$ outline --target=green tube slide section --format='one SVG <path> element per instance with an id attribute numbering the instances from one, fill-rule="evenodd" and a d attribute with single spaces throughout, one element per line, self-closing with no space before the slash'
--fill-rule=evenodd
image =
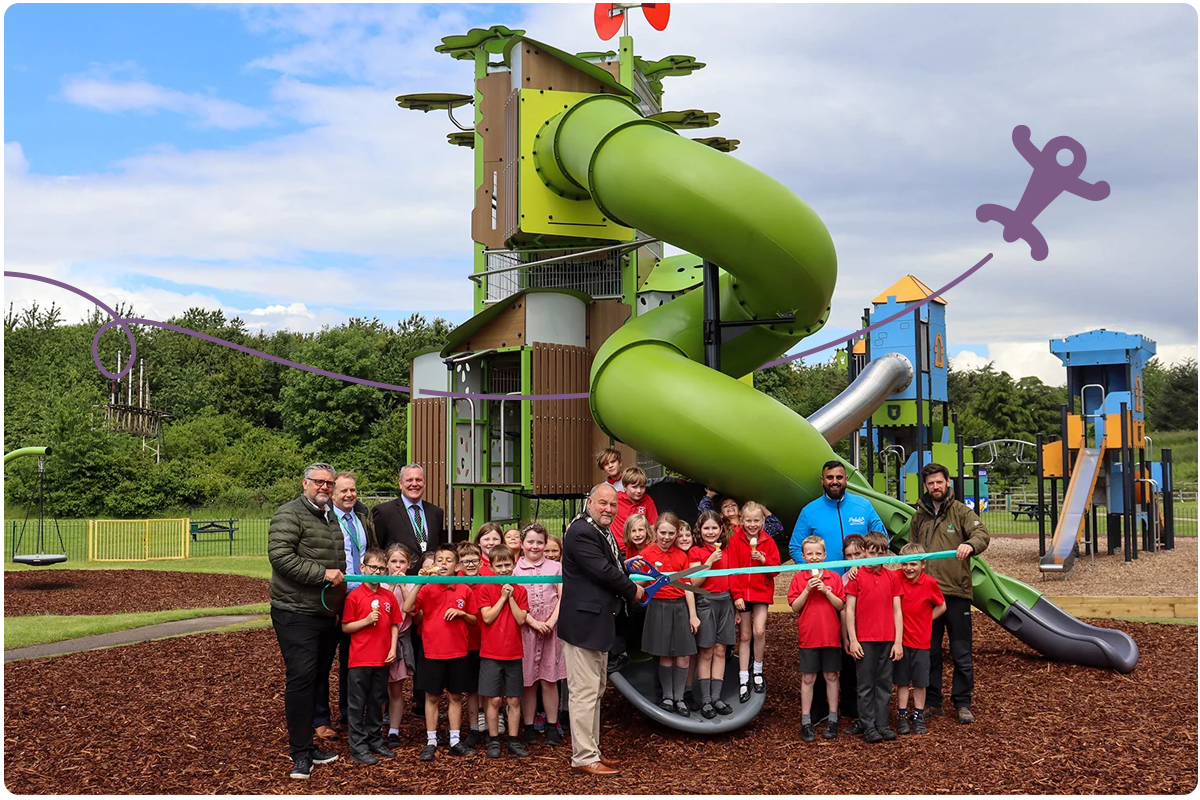
<path id="1" fill-rule="evenodd" d="M 781 183 L 741 161 L 679 135 L 663 124 L 643 118 L 629 102 L 613 96 L 592 96 L 552 118 L 542 129 L 536 159 L 543 181 L 566 196 L 591 197 L 607 217 L 661 239 L 721 266 L 720 311 L 722 321 L 769 319 L 790 311 L 795 323 L 753 326 L 723 341 L 720 373 L 704 364 L 702 292 L 693 291 L 633 319 L 611 336 L 596 354 L 590 380 L 592 414 L 603 430 L 669 467 L 728 494 L 755 498 L 777 513 L 791 516 L 821 494 L 820 466 L 838 456 L 809 422 L 768 396 L 737 380 L 819 330 L 826 320 L 837 277 L 837 258 L 831 234 L 812 208 Z M 1019 582 L 996 574 L 975 558 L 975 604 L 999 622 L 1013 601 L 1035 602 L 1039 593 Z M 906 541 L 913 508 L 871 489 L 863 476 L 847 464 L 851 490 L 871 501 L 891 533 Z"/>
<path id="2" fill-rule="evenodd" d="M 4 455 L 4 463 L 6 466 L 9 461 L 20 457 L 29 456 L 50 455 L 52 450 L 48 447 L 25 447 L 10 452 Z"/>

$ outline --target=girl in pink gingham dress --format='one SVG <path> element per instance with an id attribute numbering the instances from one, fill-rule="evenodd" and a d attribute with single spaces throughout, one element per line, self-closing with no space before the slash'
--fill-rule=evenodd
<path id="1" fill-rule="evenodd" d="M 559 703 L 557 681 L 566 678 L 565 656 L 556 632 L 562 583 L 523 583 L 528 595 L 530 607 L 526 622 L 521 628 L 523 651 L 523 676 L 525 689 L 522 700 L 522 712 L 527 732 L 532 731 L 537 703 L 537 692 L 540 681 L 543 706 L 546 710 L 548 732 L 557 729 Z M 518 560 L 513 572 L 513 576 L 562 576 L 561 563 L 545 557 L 545 547 L 548 536 L 544 526 L 533 522 L 522 530 L 522 555 Z"/>

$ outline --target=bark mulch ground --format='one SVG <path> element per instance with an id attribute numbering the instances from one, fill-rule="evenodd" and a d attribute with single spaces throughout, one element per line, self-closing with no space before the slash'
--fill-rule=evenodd
<path id="1" fill-rule="evenodd" d="M 4 617 L 40 614 L 63 615 L 92 615 L 159 611 L 194 608 L 225 607 L 261 603 L 269 601 L 267 580 L 244 576 L 139 570 L 96 570 L 10 571 L 4 573 Z"/>
<path id="2" fill-rule="evenodd" d="M 315 769 L 311 781 L 290 781 L 283 704 L 284 670 L 271 630 L 202 635 L 6 665 L 4 689 L 5 785 L 13 793 L 171 793 L 499 794 L 1018 793 L 1187 793 L 1197 786 L 1197 628 L 1101 621 L 1130 633 L 1140 644 L 1142 661 L 1132 675 L 1049 663 L 986 619 L 975 619 L 976 724 L 968 729 L 948 719 L 932 720 L 929 735 L 873 745 L 846 736 L 806 745 L 799 740 L 799 691 L 794 620 L 771 614 L 766 669 L 768 696 L 763 713 L 747 728 L 712 739 L 691 738 L 645 720 L 611 687 L 604 698 L 602 739 L 605 755 L 623 760 L 624 774 L 611 780 L 569 775 L 569 747 L 532 746 L 532 758 L 487 760 L 482 754 L 456 760 L 441 748 L 434 763 L 419 763 L 423 723 L 405 713 L 399 758 L 368 768 L 351 763 L 344 740 L 330 746 L 342 759 Z"/>

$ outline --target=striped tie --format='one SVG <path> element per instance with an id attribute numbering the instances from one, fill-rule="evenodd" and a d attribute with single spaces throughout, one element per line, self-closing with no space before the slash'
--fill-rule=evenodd
<path id="1" fill-rule="evenodd" d="M 422 551 L 425 551 L 427 539 L 422 518 L 420 505 L 411 505 L 410 509 L 412 513 L 414 528 Z"/>

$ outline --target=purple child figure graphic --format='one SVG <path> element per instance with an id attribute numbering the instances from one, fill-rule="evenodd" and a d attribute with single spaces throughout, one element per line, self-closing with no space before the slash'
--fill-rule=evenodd
<path id="1" fill-rule="evenodd" d="M 1020 238 L 1030 245 L 1032 259 L 1040 261 L 1048 257 L 1048 247 L 1044 237 L 1033 224 L 1037 216 L 1064 191 L 1091 201 L 1101 201 L 1110 195 L 1110 185 L 1103 181 L 1091 184 L 1079 179 L 1086 165 L 1086 152 L 1081 144 L 1069 136 L 1060 136 L 1052 139 L 1040 150 L 1032 144 L 1030 127 L 1020 125 L 1013 129 L 1012 138 L 1017 150 L 1033 169 L 1024 193 L 1015 210 L 994 204 L 985 204 L 978 207 L 976 217 L 980 222 L 999 221 L 1003 226 L 1003 237 L 1006 242 L 1013 242 Z M 1061 150 L 1068 150 L 1073 156 L 1072 162 L 1065 166 L 1058 163 L 1057 156 Z"/>

